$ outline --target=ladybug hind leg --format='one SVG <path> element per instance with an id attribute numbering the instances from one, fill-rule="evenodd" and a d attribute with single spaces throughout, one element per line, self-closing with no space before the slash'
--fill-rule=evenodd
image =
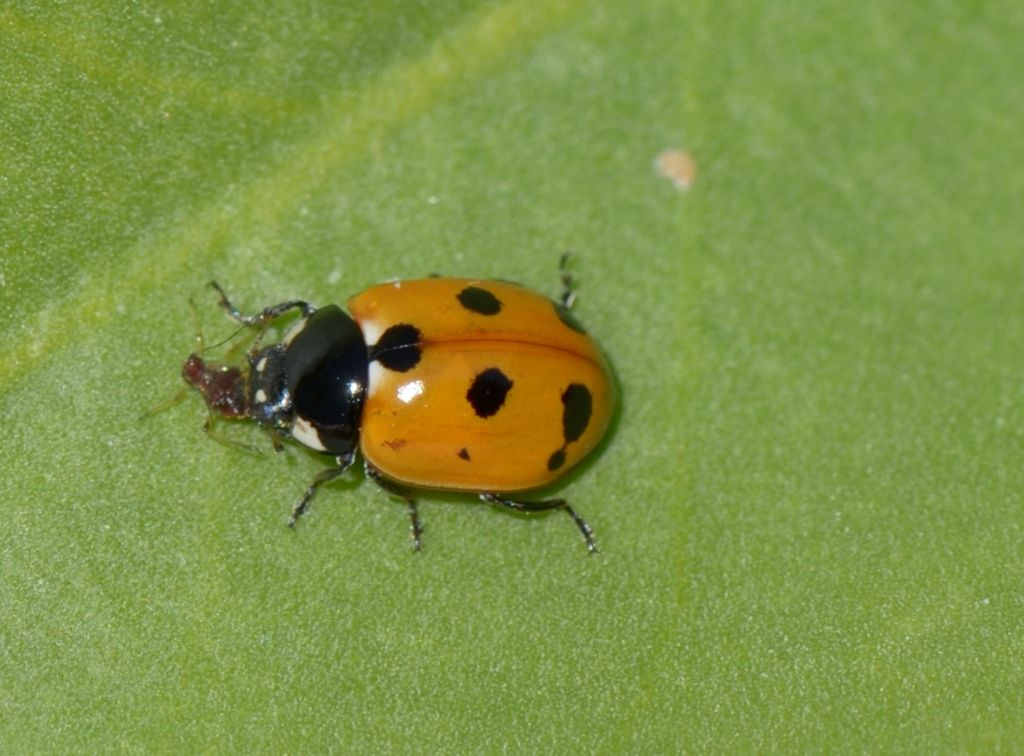
<path id="1" fill-rule="evenodd" d="M 565 251 L 560 257 L 558 266 L 562 290 L 558 300 L 563 307 L 567 309 L 571 309 L 575 302 L 577 296 L 574 290 L 574 278 L 572 273 L 568 269 L 568 262 L 572 254 L 570 251 Z"/>
<path id="2" fill-rule="evenodd" d="M 586 543 L 589 554 L 598 552 L 591 527 L 564 499 L 558 499 L 538 501 L 526 501 L 506 499 L 495 494 L 481 493 L 480 498 L 487 503 L 508 508 L 518 512 L 533 513 L 557 510 L 565 511 L 573 520 Z"/>
<path id="3" fill-rule="evenodd" d="M 417 504 L 411 490 L 393 482 L 387 478 L 367 461 L 364 460 L 364 468 L 367 476 L 372 480 L 382 489 L 389 494 L 405 501 L 410 519 L 410 527 L 413 543 L 413 549 L 418 552 L 422 550 L 422 543 L 421 539 L 423 528 L 418 512 Z"/>

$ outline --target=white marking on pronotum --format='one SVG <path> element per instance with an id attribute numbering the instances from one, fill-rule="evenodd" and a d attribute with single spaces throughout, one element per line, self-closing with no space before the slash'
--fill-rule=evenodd
<path id="1" fill-rule="evenodd" d="M 378 389 L 386 380 L 386 375 L 388 372 L 378 361 L 371 361 L 368 367 L 366 397 L 372 397 Z"/>
<path id="2" fill-rule="evenodd" d="M 367 320 L 359 324 L 363 337 L 364 342 L 368 345 L 374 345 L 378 342 L 382 332 L 379 324 L 373 321 Z"/>
<path id="3" fill-rule="evenodd" d="M 263 389 L 258 389 L 255 394 L 256 401 L 262 403 L 267 401 L 267 395 Z"/>
<path id="4" fill-rule="evenodd" d="M 326 447 L 322 443 L 316 430 L 309 422 L 300 417 L 296 417 L 291 432 L 293 437 L 301 443 L 309 447 L 318 451 L 326 451 Z"/>
<path id="5" fill-rule="evenodd" d="M 256 367 L 257 372 L 262 372 L 265 370 L 267 363 L 268 359 L 265 355 L 257 364 Z"/>
<path id="6" fill-rule="evenodd" d="M 290 345 L 293 340 L 299 335 L 308 323 L 309 317 L 303 317 L 290 328 L 285 335 L 283 342 L 286 346 Z"/>

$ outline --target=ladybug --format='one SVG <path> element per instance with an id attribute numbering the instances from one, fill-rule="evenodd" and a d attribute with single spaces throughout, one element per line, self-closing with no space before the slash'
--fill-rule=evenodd
<path id="1" fill-rule="evenodd" d="M 572 518 L 591 552 L 597 551 L 591 528 L 564 499 L 526 500 L 509 496 L 545 487 L 562 476 L 594 449 L 608 428 L 616 393 L 609 366 L 597 345 L 569 311 L 575 297 L 563 267 L 564 294 L 556 301 L 511 282 L 447 277 L 397 281 L 374 286 L 348 299 L 346 311 L 334 304 L 317 308 L 303 300 L 291 300 L 267 307 L 255 315 L 243 315 L 214 281 L 221 305 L 235 321 L 260 331 L 242 366 L 210 363 L 193 352 L 182 366 L 183 379 L 202 394 L 212 416 L 252 420 L 271 433 L 277 450 L 287 438 L 333 458 L 334 464 L 317 475 L 293 510 L 289 523 L 293 527 L 321 486 L 348 470 L 361 452 L 367 477 L 408 504 L 414 549 L 420 550 L 422 529 L 412 489 L 429 489 L 476 493 L 485 502 L 525 513 L 563 509 Z M 259 339 L 274 320 L 295 309 L 301 315 L 278 343 L 262 347 Z"/>

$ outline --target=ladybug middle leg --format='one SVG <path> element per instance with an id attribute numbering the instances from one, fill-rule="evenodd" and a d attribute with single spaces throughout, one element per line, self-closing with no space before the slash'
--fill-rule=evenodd
<path id="1" fill-rule="evenodd" d="M 364 468 L 367 476 L 386 492 L 405 501 L 407 505 L 407 509 L 411 523 L 410 527 L 413 541 L 413 550 L 422 551 L 421 537 L 423 532 L 423 527 L 419 517 L 416 501 L 411 491 L 387 479 L 380 471 L 364 460 Z"/>
<path id="2" fill-rule="evenodd" d="M 526 513 L 532 513 L 556 510 L 563 510 L 571 517 L 579 530 L 586 543 L 589 553 L 599 552 L 593 537 L 593 531 L 586 521 L 563 499 L 558 499 L 539 501 L 526 501 L 506 499 L 495 494 L 481 493 L 480 498 L 485 502 L 509 508 L 515 511 Z"/>

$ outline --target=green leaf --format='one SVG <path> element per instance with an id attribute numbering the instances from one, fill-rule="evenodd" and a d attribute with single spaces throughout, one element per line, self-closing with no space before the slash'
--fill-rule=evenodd
<path id="1" fill-rule="evenodd" d="M 142 750 L 486 752 L 1015 751 L 1024 746 L 1024 552 L 1022 214 L 1024 11 L 1011 2 L 782 4 L 596 0 L 132 5 L 92 0 L 71 5 L 12 2 L 0 9 L 0 404 L 5 433 L 0 480 L 0 741 L 8 752 Z M 210 345 L 233 333 L 206 282 L 216 278 L 246 312 L 291 297 L 334 303 L 382 279 L 439 274 L 507 277 L 555 294 L 558 256 L 571 248 L 580 298 L 575 311 L 614 362 L 623 400 L 608 443 L 553 492 L 567 497 L 594 527 L 602 552 L 591 558 L 566 516 L 514 516 L 461 496 L 423 494 L 424 553 L 411 553 L 405 511 L 357 474 L 326 486 L 294 533 L 285 524 L 292 505 L 324 461 L 296 446 L 277 456 L 255 427 L 218 425 L 225 437 L 264 448 L 262 456 L 206 439 L 199 396 L 143 420 L 144 412 L 173 398 L 198 325 Z M 685 149 L 698 167 L 688 191 L 660 174 L 658 155 Z"/>

